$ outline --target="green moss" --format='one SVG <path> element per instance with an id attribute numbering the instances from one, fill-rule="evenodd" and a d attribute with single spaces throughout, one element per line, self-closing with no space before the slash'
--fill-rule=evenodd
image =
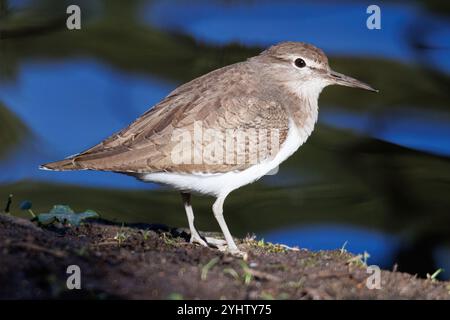
<path id="1" fill-rule="evenodd" d="M 253 239 L 249 239 L 244 241 L 252 247 L 260 248 L 269 253 L 276 253 L 285 252 L 287 251 L 286 247 L 283 246 L 279 244 L 274 244 L 270 242 L 266 242 L 262 239 L 257 241 Z"/>

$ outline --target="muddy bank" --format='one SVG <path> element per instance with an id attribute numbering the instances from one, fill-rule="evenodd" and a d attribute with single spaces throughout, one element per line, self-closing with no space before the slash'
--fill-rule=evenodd
<path id="1" fill-rule="evenodd" d="M 187 232 L 181 229 L 169 228 L 163 225 L 150 225 L 138 224 L 122 226 L 102 220 L 95 220 L 77 227 L 40 227 L 28 220 L 0 214 L 0 299 L 40 298 L 77 298 L 100 299 L 114 298 L 145 299 L 367 299 L 450 299 L 450 283 L 417 278 L 409 274 L 386 271 L 381 271 L 381 289 L 368 289 L 365 283 L 369 274 L 362 260 L 341 250 L 312 252 L 305 250 L 289 250 L 281 246 L 256 241 L 249 238 L 238 241 L 240 247 L 248 253 L 248 261 L 222 254 L 215 249 L 189 245 Z M 81 270 L 81 290 L 68 290 L 66 284 L 68 275 L 66 271 L 69 265 L 78 265 Z"/>

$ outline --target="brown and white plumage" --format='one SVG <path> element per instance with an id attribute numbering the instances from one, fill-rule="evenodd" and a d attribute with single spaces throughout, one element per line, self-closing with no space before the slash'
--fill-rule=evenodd
<path id="1" fill-rule="evenodd" d="M 230 251 L 238 251 L 223 219 L 222 212 L 223 201 L 231 191 L 256 180 L 275 168 L 301 146 L 312 132 L 318 113 L 318 97 L 322 89 L 329 84 L 339 84 L 372 89 L 367 85 L 330 70 L 327 57 L 320 49 L 306 43 L 286 42 L 272 47 L 255 57 L 208 73 L 177 88 L 159 103 L 145 113 L 129 126 L 93 147 L 67 159 L 43 165 L 44 170 L 94 170 L 111 171 L 133 175 L 142 180 L 166 184 L 182 191 L 193 241 L 205 244 L 193 225 L 193 215 L 188 194 L 193 191 L 218 197 L 213 210 L 225 236 Z M 256 130 L 276 131 L 276 150 L 271 150 L 252 162 L 253 144 L 259 144 L 260 140 L 251 141 L 247 139 L 242 147 L 248 154 L 245 161 L 234 161 L 198 162 L 192 161 L 174 162 L 173 151 L 179 141 L 173 137 L 180 129 L 193 134 L 197 123 L 201 123 L 202 130 L 213 129 L 218 132 Z M 202 152 L 207 142 L 196 144 L 192 141 L 193 158 L 196 152 Z M 296 66 L 296 59 L 302 59 L 306 66 Z"/>

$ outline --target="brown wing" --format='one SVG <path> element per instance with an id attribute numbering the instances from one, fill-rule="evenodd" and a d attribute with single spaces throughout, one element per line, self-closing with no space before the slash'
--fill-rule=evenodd
<path id="1" fill-rule="evenodd" d="M 288 130 L 288 115 L 280 104 L 264 96 L 271 96 L 245 88 L 258 88 L 258 80 L 249 68 L 244 64 L 236 64 L 212 72 L 179 87 L 158 104 L 144 114 L 129 126 L 95 146 L 69 159 L 45 165 L 46 168 L 57 170 L 78 170 L 83 169 L 143 173 L 167 171 L 172 172 L 223 172 L 231 170 L 243 170 L 251 165 L 262 161 L 274 155 L 278 146 L 285 140 Z M 254 148 L 265 141 L 266 148 Z"/>

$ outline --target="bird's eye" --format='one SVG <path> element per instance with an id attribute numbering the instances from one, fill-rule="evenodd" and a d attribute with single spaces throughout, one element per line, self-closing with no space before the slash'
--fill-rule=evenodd
<path id="1" fill-rule="evenodd" d="M 295 66 L 299 68 L 302 68 L 306 66 L 306 64 L 304 60 L 300 58 L 297 58 L 294 62 Z"/>

